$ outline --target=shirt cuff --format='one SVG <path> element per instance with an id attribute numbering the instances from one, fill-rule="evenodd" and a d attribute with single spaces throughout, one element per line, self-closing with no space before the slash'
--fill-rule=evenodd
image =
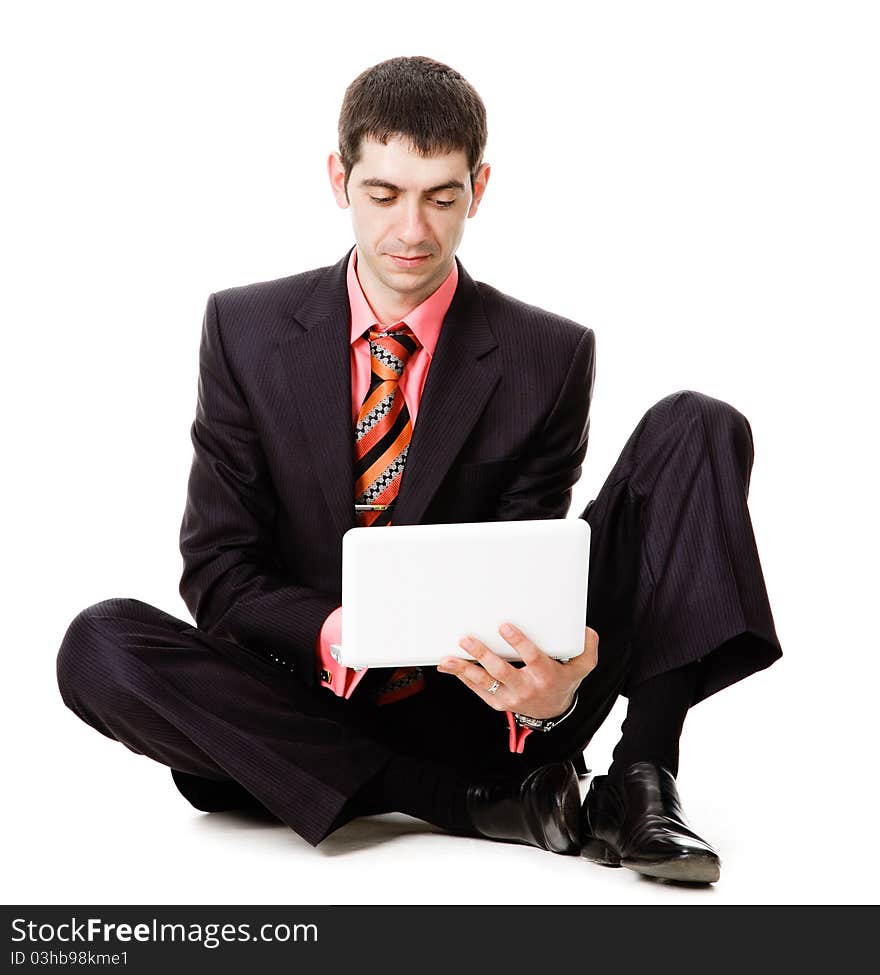
<path id="1" fill-rule="evenodd" d="M 342 607 L 338 607 L 326 619 L 319 634 L 316 652 L 316 666 L 320 685 L 331 690 L 337 697 L 349 698 L 363 677 L 367 672 L 367 668 L 356 671 L 340 664 L 332 657 L 331 646 L 340 644 L 342 628 Z"/>
<path id="2" fill-rule="evenodd" d="M 528 728 L 524 728 L 517 725 L 512 711 L 506 711 L 509 729 L 509 752 L 522 754 L 524 750 L 525 739 L 532 733 L 532 729 Z"/>

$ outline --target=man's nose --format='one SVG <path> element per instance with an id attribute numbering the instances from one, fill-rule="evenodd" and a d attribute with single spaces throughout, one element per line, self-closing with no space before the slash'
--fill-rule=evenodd
<path id="1" fill-rule="evenodd" d="M 402 211 L 398 231 L 399 239 L 408 246 L 412 247 L 418 245 L 427 238 L 428 234 L 426 215 L 421 201 L 412 201 L 406 203 Z"/>

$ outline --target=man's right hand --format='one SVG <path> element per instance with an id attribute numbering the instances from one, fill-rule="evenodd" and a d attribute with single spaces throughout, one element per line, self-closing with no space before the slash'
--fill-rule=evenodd
<path id="1" fill-rule="evenodd" d="M 544 652 L 514 625 L 507 623 L 499 627 L 499 633 L 522 660 L 523 666 L 519 667 L 497 655 L 480 641 L 470 636 L 463 638 L 458 645 L 477 660 L 476 662 L 446 657 L 437 668 L 439 672 L 455 675 L 487 704 L 496 710 L 516 712 L 540 719 L 556 717 L 569 709 L 582 680 L 597 666 L 599 637 L 590 627 L 585 627 L 584 651 L 564 664 Z"/>

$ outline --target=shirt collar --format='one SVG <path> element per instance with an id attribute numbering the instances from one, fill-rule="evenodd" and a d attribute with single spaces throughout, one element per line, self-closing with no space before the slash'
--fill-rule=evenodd
<path id="1" fill-rule="evenodd" d="M 452 268 L 448 276 L 438 288 L 403 319 L 412 331 L 429 356 L 433 356 L 443 322 L 457 287 L 458 277 L 457 261 L 453 260 Z M 351 311 L 351 345 L 377 323 L 377 319 L 362 290 L 356 271 L 357 248 L 355 245 L 350 256 L 347 271 L 347 288 Z M 389 325 L 380 328 L 394 327 Z"/>

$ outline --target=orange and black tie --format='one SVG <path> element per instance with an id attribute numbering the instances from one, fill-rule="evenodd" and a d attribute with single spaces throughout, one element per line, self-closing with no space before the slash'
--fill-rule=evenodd
<path id="1" fill-rule="evenodd" d="M 390 525 L 403 474 L 412 434 L 412 423 L 399 383 L 405 366 L 420 344 L 408 326 L 403 324 L 388 331 L 370 330 L 371 378 L 369 390 L 359 411 L 355 427 L 354 484 L 356 524 L 361 527 Z M 424 676 L 420 667 L 406 667 L 395 670 L 376 695 L 376 704 L 392 703 L 416 693 L 424 688 Z"/>

